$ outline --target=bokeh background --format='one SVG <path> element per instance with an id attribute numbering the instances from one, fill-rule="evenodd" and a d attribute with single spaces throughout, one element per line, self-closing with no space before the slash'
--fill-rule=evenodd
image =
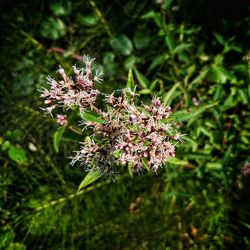
<path id="1" fill-rule="evenodd" d="M 249 73 L 250 10 L 248 1 L 239 0 L 231 4 L 227 1 L 183 0 L 128 1 L 120 0 L 105 1 L 97 0 L 76 1 L 64 0 L 41 0 L 25 1 L 1 1 L 0 16 L 1 45 L 0 62 L 1 83 L 0 88 L 0 249 L 14 250 L 35 249 L 148 249 L 250 249 L 250 204 L 249 199 L 250 163 L 249 150 L 250 134 L 249 113 L 250 87 Z M 86 172 L 79 166 L 72 167 L 68 158 L 79 146 L 79 137 L 68 131 L 62 136 L 59 154 L 53 146 L 53 135 L 58 127 L 54 119 L 43 114 L 39 107 L 43 106 L 38 90 L 46 85 L 47 75 L 55 76 L 59 64 L 70 74 L 72 65 L 82 66 L 81 56 L 88 53 L 104 71 L 104 82 L 97 87 L 107 93 L 125 87 L 129 69 L 132 69 L 142 100 L 148 102 L 155 93 L 174 109 L 176 122 L 181 131 L 186 134 L 186 143 L 178 148 L 176 159 L 166 164 L 157 174 L 147 173 L 131 178 L 126 169 L 113 179 L 102 179 L 77 193 L 77 189 Z M 80 140 L 84 140 L 84 135 L 80 135 Z"/>

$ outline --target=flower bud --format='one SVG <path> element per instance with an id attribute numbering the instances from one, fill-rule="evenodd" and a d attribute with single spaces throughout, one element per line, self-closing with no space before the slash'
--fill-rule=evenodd
<path id="1" fill-rule="evenodd" d="M 65 75 L 65 72 L 63 68 L 60 68 L 58 71 L 62 76 Z"/>

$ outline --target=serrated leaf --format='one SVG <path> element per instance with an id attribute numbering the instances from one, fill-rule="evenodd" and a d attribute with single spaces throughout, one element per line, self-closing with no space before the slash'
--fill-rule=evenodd
<path id="1" fill-rule="evenodd" d="M 9 149 L 8 150 L 8 155 L 10 158 L 11 159 L 16 162 L 22 164 L 26 163 L 27 161 L 26 151 L 22 148 L 18 146 L 16 146 L 10 145 Z"/>
<path id="2" fill-rule="evenodd" d="M 110 42 L 111 47 L 118 53 L 124 55 L 130 55 L 133 49 L 133 46 L 131 41 L 126 35 L 122 34 L 123 35 L 120 35 L 111 39 Z"/>
<path id="3" fill-rule="evenodd" d="M 97 113 L 93 111 L 85 111 L 81 113 L 81 118 L 82 118 L 87 121 L 92 122 L 101 123 L 99 124 L 104 124 L 105 122 L 105 120 Z"/>
<path id="4" fill-rule="evenodd" d="M 54 134 L 53 137 L 54 147 L 56 152 L 59 152 L 59 147 L 62 136 L 64 134 L 66 127 L 64 126 L 61 127 L 60 126 Z"/>
<path id="5" fill-rule="evenodd" d="M 78 188 L 78 191 L 90 184 L 94 182 L 99 179 L 99 178 L 103 176 L 103 172 L 102 174 L 101 170 L 97 169 L 95 170 L 91 170 L 85 177 L 80 184 Z"/>

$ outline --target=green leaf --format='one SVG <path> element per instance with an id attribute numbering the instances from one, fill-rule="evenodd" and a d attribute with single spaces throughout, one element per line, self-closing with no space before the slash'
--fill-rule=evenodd
<path id="1" fill-rule="evenodd" d="M 141 17 L 143 19 L 153 19 L 154 23 L 159 27 L 161 28 L 162 26 L 161 16 L 160 14 L 153 11 L 150 11 L 148 12 Z"/>
<path id="2" fill-rule="evenodd" d="M 236 45 L 232 45 L 231 44 L 230 49 L 240 53 L 244 51 L 243 50 L 240 46 Z"/>
<path id="3" fill-rule="evenodd" d="M 130 55 L 133 49 L 133 46 L 131 40 L 125 35 L 123 34 L 111 39 L 110 42 L 111 47 L 118 53 L 124 55 Z"/>
<path id="4" fill-rule="evenodd" d="M 8 152 L 8 156 L 11 157 L 9 158 L 16 162 L 22 164 L 26 163 L 27 161 L 26 151 L 22 148 L 19 146 L 15 146 L 11 145 L 9 148 Z"/>
<path id="5" fill-rule="evenodd" d="M 101 176 L 102 178 L 103 173 L 98 169 L 96 170 L 91 170 L 85 177 L 80 184 L 78 188 L 78 191 L 90 184 L 94 182 L 100 178 Z"/>
<path id="6" fill-rule="evenodd" d="M 167 161 L 169 163 L 176 165 L 187 165 L 190 163 L 188 161 L 177 159 L 179 158 L 173 157 L 169 157 Z"/>
<path id="7" fill-rule="evenodd" d="M 133 165 L 130 163 L 128 163 L 128 170 L 131 177 L 133 177 L 133 170 L 132 172 Z"/>
<path id="8" fill-rule="evenodd" d="M 63 0 L 59 1 L 54 1 L 50 2 L 49 6 L 53 13 L 58 16 L 64 16 L 70 14 L 70 13 L 72 9 L 71 2 L 66 0 Z"/>
<path id="9" fill-rule="evenodd" d="M 81 141 L 82 137 L 83 136 L 79 134 L 70 130 L 65 130 L 65 131 L 62 138 L 60 139 L 63 141 L 72 141 L 77 142 Z"/>
<path id="10" fill-rule="evenodd" d="M 137 59 L 134 55 L 130 55 L 129 58 L 128 56 L 124 62 L 124 68 L 128 70 L 132 69 L 134 66 L 137 60 Z"/>
<path id="11" fill-rule="evenodd" d="M 165 61 L 165 60 L 169 58 L 169 56 L 165 54 L 161 54 L 163 55 L 156 56 L 154 60 L 152 62 L 149 67 L 149 71 L 153 69 L 159 65 L 163 64 Z"/>
<path id="12" fill-rule="evenodd" d="M 54 134 L 53 137 L 54 147 L 56 152 L 59 152 L 59 146 L 62 136 L 64 133 L 66 128 L 65 126 L 61 126 L 61 128 L 60 126 Z"/>
<path id="13" fill-rule="evenodd" d="M 93 111 L 85 111 L 81 113 L 81 117 L 85 120 L 89 122 L 94 122 L 102 124 L 106 123 L 104 122 L 106 121 L 102 118 L 101 117 L 99 114 Z"/>
<path id="14" fill-rule="evenodd" d="M 144 90 L 140 90 L 139 93 L 140 94 L 147 95 L 152 93 L 153 92 L 149 89 L 142 89 Z"/>
<path id="15" fill-rule="evenodd" d="M 175 44 L 174 46 L 174 40 L 173 36 L 169 34 L 170 35 L 166 35 L 165 40 L 165 42 L 169 50 L 170 54 L 173 54 Z"/>
<path id="16" fill-rule="evenodd" d="M 129 70 L 128 78 L 127 82 L 126 87 L 131 89 L 132 91 L 135 87 L 136 86 L 134 81 L 132 69 Z"/>
<path id="17" fill-rule="evenodd" d="M 203 68 L 200 72 L 198 76 L 194 78 L 193 82 L 192 80 L 188 87 L 190 89 L 192 89 L 194 84 L 198 83 L 202 83 L 200 82 L 207 76 L 208 70 L 207 68 Z"/>
<path id="18" fill-rule="evenodd" d="M 66 34 L 66 27 L 62 21 L 62 20 L 58 18 L 53 18 L 51 17 L 46 20 L 42 22 L 41 26 L 41 30 L 40 31 L 42 36 L 49 39 L 53 40 L 57 40 L 58 39 Z"/>
<path id="19" fill-rule="evenodd" d="M 160 86 L 160 82 L 159 79 L 155 79 L 150 85 L 149 89 L 151 90 L 149 91 L 153 91 L 156 87 L 158 83 Z"/>
<path id="20" fill-rule="evenodd" d="M 247 89 L 239 89 L 238 92 L 240 99 L 241 99 L 243 104 L 247 105 L 249 103 L 248 98 Z"/>
<path id="21" fill-rule="evenodd" d="M 149 85 L 150 84 L 148 79 L 144 76 L 136 69 L 135 70 L 136 77 L 141 86 L 145 89 L 147 89 Z"/>
<path id="22" fill-rule="evenodd" d="M 163 101 L 165 105 L 170 104 L 174 93 L 175 93 L 177 88 L 178 88 L 180 84 L 178 83 L 179 82 L 175 83 L 171 89 L 166 93 L 164 97 L 164 101 Z"/>
<path id="23" fill-rule="evenodd" d="M 143 166 L 148 170 L 146 171 L 150 171 L 150 167 L 148 165 L 147 159 L 146 158 L 142 158 L 142 162 Z"/>
<path id="24" fill-rule="evenodd" d="M 183 43 L 185 44 L 181 44 L 174 48 L 173 53 L 173 54 L 177 54 L 185 50 L 186 50 L 192 46 L 191 44 L 187 44 Z"/>
<path id="25" fill-rule="evenodd" d="M 218 105 L 219 102 L 214 102 L 216 103 L 213 103 L 197 107 L 190 108 L 186 110 L 181 110 L 176 112 L 174 117 L 176 121 L 184 121 L 189 120 L 193 118 L 195 118 L 203 113 L 209 109 L 217 105 Z"/>
<path id="26" fill-rule="evenodd" d="M 136 48 L 138 49 L 142 49 L 146 48 L 149 44 L 150 40 L 150 36 L 148 35 L 147 30 L 141 29 L 137 30 L 136 31 L 134 37 L 134 43 Z"/>
<path id="27" fill-rule="evenodd" d="M 217 41 L 222 45 L 224 45 L 225 42 L 224 41 L 223 37 L 217 33 L 215 32 L 213 32 L 214 35 Z"/>
<path id="28" fill-rule="evenodd" d="M 210 70 L 209 73 L 208 78 L 209 76 L 209 80 L 219 83 L 225 83 L 229 77 L 229 76 L 223 68 L 215 65 L 213 65 Z"/>
<path id="29" fill-rule="evenodd" d="M 77 21 L 80 25 L 87 26 L 93 26 L 97 24 L 98 20 L 98 18 L 94 15 L 83 15 L 78 13 L 76 17 Z"/>
<path id="30" fill-rule="evenodd" d="M 222 169 L 223 166 L 222 163 L 218 162 L 210 162 L 206 164 L 206 166 L 207 168 L 213 170 L 211 169 L 218 170 Z"/>
<path id="31" fill-rule="evenodd" d="M 217 84 L 215 93 L 214 94 L 213 100 L 216 101 L 222 100 L 221 99 L 221 98 L 223 94 L 223 89 L 221 84 Z"/>
<path id="32" fill-rule="evenodd" d="M 112 52 L 105 52 L 103 56 L 103 65 L 105 74 L 111 76 L 115 75 L 117 71 L 116 70 L 115 58 L 115 54 Z"/>
<path id="33" fill-rule="evenodd" d="M 9 141 L 4 141 L 4 142 L 1 146 L 2 150 L 5 150 L 9 148 L 11 144 L 10 143 Z"/>
<path id="34" fill-rule="evenodd" d="M 69 124 L 73 123 L 76 117 L 79 116 L 79 108 L 77 107 L 73 109 L 72 110 L 70 114 L 67 118 L 67 120 L 68 124 Z"/>
<path id="35" fill-rule="evenodd" d="M 13 141 L 21 141 L 22 136 L 23 132 L 19 129 L 16 129 L 12 131 L 9 130 L 6 132 L 6 136 L 7 138 L 12 140 Z"/>

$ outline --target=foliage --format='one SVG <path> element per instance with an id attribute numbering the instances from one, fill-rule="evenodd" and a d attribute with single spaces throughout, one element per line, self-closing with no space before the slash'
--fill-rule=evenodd
<path id="1" fill-rule="evenodd" d="M 247 61 L 248 48 L 246 42 L 250 37 L 249 8 L 240 4 L 232 8 L 228 19 L 224 11 L 225 7 L 214 1 L 200 1 L 194 9 L 194 1 L 111 1 L 108 5 L 102 1 L 58 1 L 49 2 L 43 1 L 25 1 L 1 3 L 1 56 L 0 115 L 1 119 L 0 130 L 0 212 L 1 220 L 0 245 L 1 249 L 147 249 L 249 249 L 250 218 L 250 208 L 248 188 L 250 176 L 242 176 L 242 170 L 249 162 L 249 101 L 250 97 L 249 78 L 249 67 Z M 134 72 L 134 80 L 139 87 L 140 99 L 146 102 L 156 94 L 167 104 L 174 107 L 176 122 L 186 136 L 186 144 L 178 148 L 177 159 L 167 164 L 156 176 L 149 173 L 132 178 L 125 172 L 115 179 L 101 179 L 77 192 L 78 186 L 85 174 L 81 167 L 71 167 L 66 159 L 79 147 L 77 142 L 83 137 L 69 129 L 57 133 L 56 149 L 60 145 L 60 151 L 56 153 L 53 143 L 53 137 L 58 127 L 53 119 L 42 114 L 37 90 L 45 85 L 47 75 L 56 70 L 59 64 L 70 73 L 72 63 L 81 66 L 79 55 L 88 54 L 101 59 L 105 77 L 104 82 L 97 87 L 109 94 L 115 89 L 125 87 L 129 70 Z"/>

